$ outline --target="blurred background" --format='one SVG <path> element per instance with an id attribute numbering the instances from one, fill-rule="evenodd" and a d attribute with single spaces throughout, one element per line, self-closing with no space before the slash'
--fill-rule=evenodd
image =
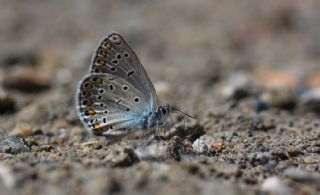
<path id="1" fill-rule="evenodd" d="M 320 16 L 318 12 L 320 5 L 319 1 L 313 0 L 303 1 L 299 0 L 259 1 L 245 0 L 240 2 L 229 0 L 207 0 L 193 1 L 189 0 L 147 1 L 86 1 L 72 0 L 67 2 L 61 1 L 40 1 L 32 0 L 25 2 L 16 0 L 10 1 L 2 0 L 0 9 L 0 81 L 5 91 L 14 89 L 26 93 L 42 92 L 62 87 L 73 91 L 79 79 L 87 73 L 92 53 L 101 39 L 114 30 L 123 34 L 132 46 L 141 60 L 164 102 L 184 107 L 199 101 L 196 97 L 212 93 L 212 86 L 222 77 L 233 74 L 231 78 L 235 77 L 243 82 L 250 77 L 250 82 L 270 87 L 288 87 L 302 93 L 310 87 L 320 86 L 319 59 L 320 46 L 319 41 Z M 195 106 L 201 110 L 208 105 L 204 104 Z M 174 101 L 182 99 L 186 100 L 184 104 Z M 23 103 L 18 101 L 16 106 L 21 107 Z M 193 97 L 189 98 L 190 90 Z"/>

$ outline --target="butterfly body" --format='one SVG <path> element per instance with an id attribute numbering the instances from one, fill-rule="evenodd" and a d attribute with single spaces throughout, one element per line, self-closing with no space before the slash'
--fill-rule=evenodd
<path id="1" fill-rule="evenodd" d="M 112 33 L 102 40 L 93 55 L 89 71 L 89 75 L 85 76 L 79 83 L 76 94 L 76 106 L 79 117 L 86 129 L 96 135 L 100 135 L 108 137 L 125 135 L 137 129 L 150 130 L 160 127 L 164 124 L 171 110 L 169 106 L 159 106 L 156 94 L 154 87 L 139 60 L 129 45 L 121 35 L 117 33 Z"/>

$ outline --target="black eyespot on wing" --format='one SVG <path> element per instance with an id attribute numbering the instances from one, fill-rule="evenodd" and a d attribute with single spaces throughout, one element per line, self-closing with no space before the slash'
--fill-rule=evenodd
<path id="1" fill-rule="evenodd" d="M 125 58 L 129 57 L 129 54 L 125 52 L 124 55 L 124 57 L 127 57 Z"/>
<path id="2" fill-rule="evenodd" d="M 127 108 L 126 111 L 130 111 L 130 108 Z"/>
<path id="3" fill-rule="evenodd" d="M 115 59 L 113 60 L 112 61 L 113 64 L 117 64 L 118 62 L 119 61 Z"/>
<path id="4" fill-rule="evenodd" d="M 108 128 L 112 130 L 113 129 L 113 125 L 109 125 L 111 126 Z"/>
<path id="5" fill-rule="evenodd" d="M 100 100 L 102 99 L 102 96 L 98 95 L 100 96 L 97 96 L 97 99 Z"/>
<path id="6" fill-rule="evenodd" d="M 110 69 L 112 72 L 116 71 L 116 68 L 115 67 L 111 67 Z"/>
<path id="7" fill-rule="evenodd" d="M 134 73 L 133 69 L 131 72 L 130 70 L 127 74 L 128 77 L 134 74 Z"/>
<path id="8" fill-rule="evenodd" d="M 106 105 L 102 103 L 101 102 L 100 107 L 104 107 Z"/>
<path id="9" fill-rule="evenodd" d="M 135 97 L 134 100 L 134 102 L 138 103 L 140 100 L 140 98 L 139 97 Z"/>
<path id="10" fill-rule="evenodd" d="M 107 121 L 107 119 L 105 118 L 103 118 L 103 123 L 106 123 Z"/>
<path id="11" fill-rule="evenodd" d="M 106 110 L 105 109 L 104 114 L 107 114 L 108 112 L 108 110 Z"/>
<path id="12" fill-rule="evenodd" d="M 129 90 L 128 89 L 128 86 L 127 85 L 123 85 L 123 88 L 121 88 L 125 91 Z"/>
<path id="13" fill-rule="evenodd" d="M 99 92 L 101 94 L 105 92 L 104 89 L 100 89 Z"/>
<path id="14" fill-rule="evenodd" d="M 122 58 L 121 55 L 122 54 L 118 54 L 117 53 L 116 58 L 120 60 Z"/>
<path id="15" fill-rule="evenodd" d="M 109 90 L 113 91 L 114 90 L 114 86 L 111 84 L 107 87 L 109 87 Z"/>

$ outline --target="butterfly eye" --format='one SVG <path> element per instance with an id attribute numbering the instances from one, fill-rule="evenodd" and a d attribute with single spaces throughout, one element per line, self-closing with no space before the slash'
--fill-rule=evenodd
<path id="1" fill-rule="evenodd" d="M 165 115 L 166 114 L 166 110 L 163 108 L 161 108 L 162 113 Z"/>

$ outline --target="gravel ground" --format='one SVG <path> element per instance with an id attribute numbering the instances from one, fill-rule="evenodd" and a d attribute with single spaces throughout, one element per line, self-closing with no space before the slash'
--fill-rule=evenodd
<path id="1" fill-rule="evenodd" d="M 13 0 L 0 0 L 0 194 L 206 194 L 320 194 L 320 27 L 320 1 L 312 0 L 250 1 L 215 0 L 113 1 L 41 1 L 31 0 L 24 2 Z M 142 62 L 155 86 L 160 102 L 164 105 L 169 104 L 195 116 L 196 119 L 174 115 L 176 127 L 162 132 L 162 138 L 141 137 L 141 132 L 136 132 L 111 145 L 106 145 L 105 138 L 91 135 L 83 128 L 75 111 L 74 102 L 75 89 L 80 79 L 87 74 L 91 56 L 100 39 L 113 31 L 118 31 L 129 41 Z"/>

